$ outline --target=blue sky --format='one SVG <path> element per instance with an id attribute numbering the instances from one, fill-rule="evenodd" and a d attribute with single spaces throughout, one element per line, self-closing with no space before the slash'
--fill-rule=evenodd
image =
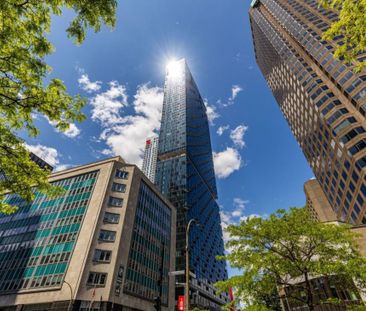
<path id="1" fill-rule="evenodd" d="M 72 12 L 67 12 L 61 17 L 54 18 L 50 38 L 57 50 L 47 59 L 53 69 L 51 76 L 62 78 L 71 94 L 79 93 L 88 98 L 88 103 L 84 110 L 88 118 L 84 123 L 74 125 L 66 135 L 58 132 L 44 119 L 38 116 L 36 121 L 41 129 L 41 135 L 35 139 L 24 138 L 31 149 L 46 157 L 60 168 L 91 162 L 117 153 L 137 163 L 144 145 L 144 138 L 157 128 L 159 123 L 165 67 L 166 62 L 172 58 L 186 58 L 202 95 L 207 101 L 211 115 L 216 116 L 210 128 L 218 175 L 219 202 L 223 209 L 223 221 L 236 223 L 241 217 L 253 214 L 266 215 L 280 208 L 304 205 L 303 183 L 313 175 L 255 62 L 248 16 L 249 1 L 235 0 L 120 0 L 118 8 L 118 23 L 113 31 L 105 28 L 97 34 L 90 32 L 82 46 L 76 46 L 66 37 L 65 30 L 72 16 Z M 217 133 L 219 126 L 223 131 L 221 136 Z"/>

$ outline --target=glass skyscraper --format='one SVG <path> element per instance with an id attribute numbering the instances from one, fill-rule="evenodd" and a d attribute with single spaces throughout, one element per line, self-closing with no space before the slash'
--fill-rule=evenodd
<path id="1" fill-rule="evenodd" d="M 164 99 L 159 140 L 157 170 L 155 182 L 161 191 L 177 208 L 177 248 L 176 271 L 185 271 L 185 238 L 187 222 L 191 219 L 196 219 L 199 225 L 191 228 L 189 237 L 190 259 L 190 270 L 196 277 L 191 280 L 190 289 L 190 297 L 191 305 L 197 305 L 215 310 L 228 299 L 226 294 L 217 295 L 212 285 L 216 282 L 227 278 L 226 262 L 216 260 L 215 256 L 224 254 L 224 248 L 222 232 L 220 221 L 219 207 L 216 201 L 217 194 L 208 121 L 206 113 L 206 107 L 188 67 L 186 61 L 183 59 L 176 62 L 172 62 L 167 68 L 164 92 Z M 183 287 L 176 287 L 176 296 L 183 295 Z M 179 275 L 176 282 L 183 283 L 183 275 Z"/>
<path id="2" fill-rule="evenodd" d="M 257 62 L 277 101 L 281 110 L 298 142 L 338 219 L 355 224 L 366 224 L 366 119 L 366 72 L 357 72 L 352 69 L 366 58 L 366 53 L 360 53 L 352 64 L 334 58 L 335 49 L 346 39 L 341 36 L 336 37 L 332 40 L 323 40 L 322 35 L 329 28 L 330 24 L 338 19 L 338 12 L 334 10 L 327 10 L 319 6 L 319 0 L 254 0 L 249 13 Z"/>
<path id="3" fill-rule="evenodd" d="M 158 145 L 158 138 L 156 135 L 155 137 L 151 137 L 146 139 L 145 148 L 142 167 L 142 171 L 153 183 L 155 182 L 156 166 L 157 161 Z"/>

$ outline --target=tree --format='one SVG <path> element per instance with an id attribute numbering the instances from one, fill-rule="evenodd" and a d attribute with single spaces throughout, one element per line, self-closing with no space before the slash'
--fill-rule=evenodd
<path id="1" fill-rule="evenodd" d="M 335 52 L 335 56 L 338 58 L 344 58 L 346 62 L 351 62 L 355 60 L 357 55 L 366 51 L 366 0 L 319 0 L 321 5 L 329 9 L 335 9 L 339 11 L 339 20 L 331 24 L 330 28 L 324 33 L 323 39 L 328 40 L 340 35 L 342 35 L 344 44 L 338 47 Z M 366 60 L 363 60 L 356 68 L 356 70 L 360 70 L 366 66 Z"/>
<path id="2" fill-rule="evenodd" d="M 274 309 L 262 299 L 271 296 L 275 290 L 286 291 L 286 297 L 293 302 L 308 306 L 309 310 L 314 310 L 316 305 L 324 302 L 316 298 L 316 292 L 312 285 L 311 279 L 315 277 L 322 277 L 327 280 L 340 282 L 343 286 L 354 287 L 353 280 L 357 280 L 358 288 L 366 289 L 366 261 L 361 255 L 355 240 L 356 235 L 350 230 L 350 226 L 342 224 L 327 224 L 313 221 L 305 208 L 292 208 L 288 211 L 280 210 L 265 219 L 261 218 L 250 218 L 243 221 L 238 225 L 231 225 L 226 229 L 232 238 L 226 245 L 230 252 L 225 256 L 218 258 L 227 260 L 231 266 L 241 269 L 242 275 L 233 276 L 229 280 L 217 283 L 217 287 L 221 290 L 227 290 L 231 287 L 235 288 L 237 299 L 244 304 L 258 310 L 263 306 Z"/>
<path id="3" fill-rule="evenodd" d="M 62 81 L 58 79 L 52 79 L 46 86 L 45 81 L 51 69 L 45 61 L 45 57 L 53 52 L 53 46 L 48 40 L 46 35 L 50 30 L 52 15 L 62 15 L 62 10 L 71 9 L 76 13 L 66 32 L 78 45 L 84 41 L 88 27 L 98 32 L 103 24 L 113 27 L 115 23 L 116 0 L 96 0 L 92 1 L 74 0 L 1 0 L 0 5 L 0 173 L 7 178 L 0 178 L 0 212 L 8 213 L 14 210 L 11 206 L 2 201 L 4 191 L 16 192 L 24 198 L 30 201 L 33 197 L 33 186 L 38 187 L 43 193 L 50 193 L 52 188 L 47 181 L 48 174 L 31 161 L 22 141 L 17 134 L 20 130 L 24 130 L 31 136 L 37 136 L 39 132 L 33 121 L 33 114 L 42 115 L 50 120 L 60 130 L 67 130 L 71 122 L 84 120 L 85 118 L 81 110 L 86 101 L 77 95 L 69 96 Z"/>

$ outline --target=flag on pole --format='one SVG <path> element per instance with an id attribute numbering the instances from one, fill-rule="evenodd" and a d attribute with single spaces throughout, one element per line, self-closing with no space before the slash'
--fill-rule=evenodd
<path id="1" fill-rule="evenodd" d="M 234 298 L 232 288 L 230 288 L 229 295 L 230 295 L 230 299 L 232 302 L 230 305 L 230 311 L 235 311 L 234 304 L 233 299 L 234 301 Z"/>

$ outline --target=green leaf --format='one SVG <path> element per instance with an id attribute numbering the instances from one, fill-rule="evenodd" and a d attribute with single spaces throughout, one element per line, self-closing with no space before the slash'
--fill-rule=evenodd
<path id="1" fill-rule="evenodd" d="M 85 39 L 87 30 L 91 28 L 98 32 L 103 24 L 114 28 L 116 20 L 115 15 L 117 3 L 115 0 L 95 0 L 91 1 L 77 0 L 9 0 L 0 2 L 0 168 L 0 172 L 6 175 L 7 179 L 0 179 L 0 213 L 11 213 L 15 209 L 2 201 L 5 192 L 9 191 L 17 193 L 27 200 L 33 200 L 33 187 L 38 187 L 40 191 L 51 195 L 55 190 L 49 185 L 47 179 L 50 173 L 41 169 L 29 159 L 29 154 L 25 149 L 23 143 L 17 136 L 17 131 L 26 130 L 30 136 L 37 136 L 40 132 L 33 122 L 33 114 L 42 115 L 55 123 L 57 128 L 62 131 L 67 130 L 72 122 L 81 122 L 86 118 L 81 110 L 87 101 L 78 95 L 72 96 L 68 95 L 64 82 L 58 79 L 52 79 L 46 86 L 44 82 L 51 70 L 44 58 L 53 52 L 54 48 L 47 38 L 47 34 L 50 30 L 52 14 L 60 15 L 65 8 L 72 9 L 76 14 L 67 31 L 68 35 L 80 45 Z"/>
<path id="2" fill-rule="evenodd" d="M 287 211 L 279 210 L 265 219 L 261 218 L 251 218 L 243 221 L 238 225 L 230 225 L 227 229 L 231 239 L 225 245 L 230 251 L 227 255 L 220 258 L 229 262 L 232 267 L 238 268 L 242 271 L 240 275 L 233 276 L 226 281 L 218 282 L 215 286 L 222 291 L 227 291 L 231 288 L 235 289 L 237 301 L 254 308 L 265 307 L 271 309 L 280 310 L 278 288 L 287 288 L 291 294 L 288 298 L 292 302 L 301 300 L 303 305 L 315 304 L 314 300 L 315 294 L 312 287 L 304 281 L 314 276 L 327 278 L 331 282 L 342 288 L 349 290 L 355 289 L 352 279 L 356 280 L 360 289 L 365 291 L 366 279 L 366 260 L 361 255 L 355 239 L 359 236 L 353 233 L 349 225 L 341 224 L 325 224 L 312 220 L 306 208 L 291 208 Z M 294 282 L 295 278 L 302 281 Z"/>

